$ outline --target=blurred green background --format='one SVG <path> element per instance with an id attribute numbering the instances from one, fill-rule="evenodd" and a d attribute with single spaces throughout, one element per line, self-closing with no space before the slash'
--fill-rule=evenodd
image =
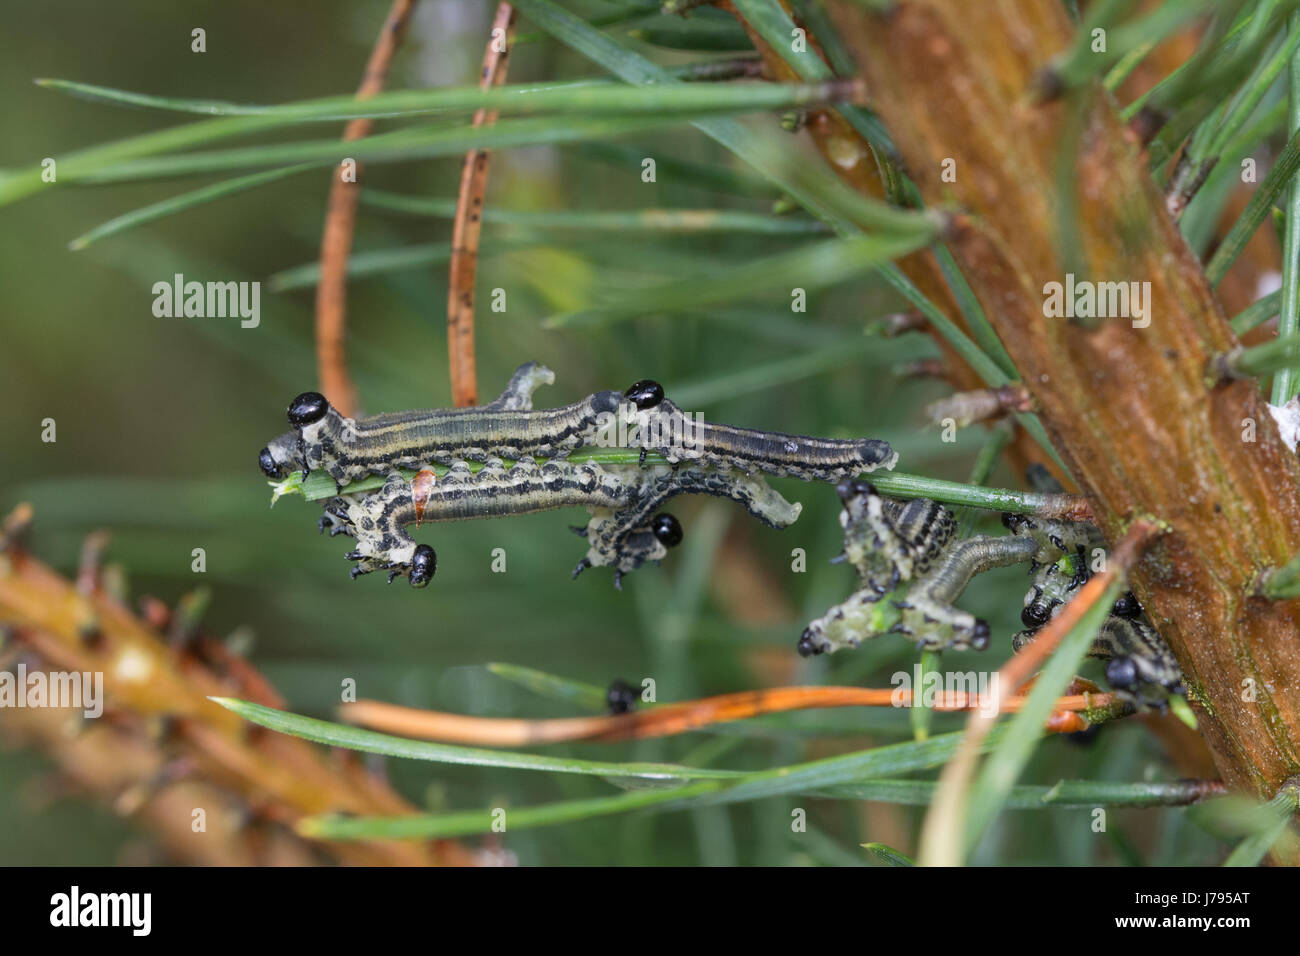
<path id="1" fill-rule="evenodd" d="M 573 714 L 487 673 L 485 662 L 509 661 L 595 684 L 654 677 L 660 701 L 786 683 L 853 683 L 882 687 L 917 658 L 913 645 L 894 637 L 827 659 L 799 661 L 793 645 L 804 623 L 850 593 L 852 570 L 826 564 L 839 550 L 838 502 L 831 487 L 773 481 L 806 511 L 783 533 L 757 526 L 732 505 L 694 499 L 675 505 L 688 541 L 662 565 L 632 574 L 619 594 L 603 569 L 568 580 L 584 547 L 566 530 L 580 512 L 425 528 L 441 559 L 433 585 L 418 592 L 375 576 L 349 582 L 344 542 L 316 535 L 317 506 L 286 498 L 273 511 L 254 456 L 283 426 L 287 399 L 316 385 L 310 289 L 275 294 L 267 277 L 316 259 L 329 174 L 317 169 L 69 252 L 68 241 L 112 216 L 196 187 L 197 180 L 54 189 L 5 208 L 0 233 L 0 481 L 5 509 L 27 500 L 37 509 L 31 548 L 62 571 L 73 571 L 81 538 L 98 527 L 112 530 L 110 559 L 126 567 L 133 592 L 172 601 L 200 585 L 213 589 L 206 625 L 217 635 L 248 628 L 255 636 L 250 656 L 300 713 L 331 717 L 344 678 L 355 678 L 361 697 L 494 717 Z M 792 248 L 803 237 L 528 231 L 487 226 L 479 274 L 479 399 L 493 397 L 519 362 L 538 359 L 558 375 L 536 398 L 547 406 L 651 376 L 714 420 L 805 434 L 885 436 L 897 445 L 905 471 L 964 480 L 984 436 L 976 427 L 946 445 L 919 413 L 941 386 L 893 375 L 893 365 L 936 352 L 927 339 L 869 340 L 864 328 L 899 304 L 870 279 L 810 293 L 807 314 L 792 314 L 788 294 L 739 302 L 727 310 L 649 316 L 616 325 L 546 331 L 541 320 L 602 295 Z M 33 86 L 34 77 L 58 77 L 148 93 L 278 103 L 354 90 L 389 2 L 4 2 L 0 32 L 5 168 L 184 121 L 182 117 L 83 101 Z M 876 839 L 912 852 L 921 811 L 915 809 L 783 797 L 732 807 L 615 817 L 509 834 L 504 844 L 525 864 L 865 863 L 857 844 Z M 651 207 L 771 210 L 772 197 L 731 194 L 693 183 L 672 159 L 735 170 L 735 159 L 685 125 L 603 147 L 528 148 L 493 155 L 488 209 L 631 210 Z M 352 280 L 349 290 L 350 361 L 366 412 L 447 405 L 445 263 Z M 911 737 L 906 711 L 849 709 L 797 715 L 656 742 L 551 749 L 607 759 L 659 759 L 755 769 Z M 1115 812 L 1108 836 L 1091 833 L 1084 810 L 1005 813 L 976 862 L 1205 862 L 1221 851 L 1174 811 Z M 0 863 L 115 863 L 140 832 L 99 805 L 71 798 L 48 806 L 30 798 L 47 766 L 40 754 L 0 752 Z M 451 809 L 524 805 L 613 792 L 598 779 L 390 762 L 392 779 L 416 804 Z M 474 83 L 494 3 L 423 0 L 391 74 L 389 87 Z M 1140 726 L 1111 726 L 1090 746 L 1048 739 L 1024 781 L 1050 783 L 1062 777 L 1132 781 L 1165 774 L 1159 750 Z M 154 318 L 152 285 L 179 272 L 191 280 L 263 280 L 260 328 L 241 330 L 237 319 Z M 992 651 L 944 658 L 946 670 L 991 669 L 1008 653 L 1025 585 L 1023 568 L 982 576 L 962 604 L 994 623 Z M 449 241 L 449 223 L 361 207 L 355 252 Z M 416 196 L 454 198 L 461 164 L 453 159 L 369 167 L 366 185 Z M 510 82 L 597 75 L 600 70 L 552 41 L 516 45 Z M 809 807 L 810 834 L 791 834 L 790 810 Z M 641 182 L 640 156 L 660 158 L 657 182 Z M 207 574 L 190 572 L 193 547 L 207 549 Z M 694 55 L 646 49 L 661 63 L 689 62 Z M 491 289 L 506 289 L 507 312 L 487 310 Z M 207 53 L 190 52 L 190 30 L 207 30 Z M 506 548 L 507 573 L 491 572 L 491 551 Z M 807 550 L 808 572 L 791 572 L 793 548 Z M 44 418 L 57 420 L 57 443 L 39 440 Z M 782 365 L 815 353 L 811 372 Z M 951 717 L 934 719 L 937 732 L 962 726 Z M 330 136 L 332 124 L 290 138 Z M 1019 484 L 1000 468 L 992 484 Z M 890 360 L 863 361 L 878 347 Z"/>

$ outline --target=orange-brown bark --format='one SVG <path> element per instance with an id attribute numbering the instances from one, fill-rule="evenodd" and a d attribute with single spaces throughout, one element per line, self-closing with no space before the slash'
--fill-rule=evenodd
<path id="1" fill-rule="evenodd" d="M 1075 213 L 1058 216 L 1057 163 L 1068 136 L 1068 102 L 1034 103 L 1028 93 L 1038 71 L 1071 42 L 1072 27 L 1061 4 L 1029 0 L 904 0 L 884 12 L 837 0 L 832 9 L 867 81 L 870 95 L 928 203 L 953 200 L 970 212 L 951 247 L 1022 374 L 1050 433 L 1113 541 L 1139 516 L 1155 516 L 1171 527 L 1134 571 L 1135 589 L 1185 669 L 1202 732 L 1225 779 L 1232 787 L 1268 797 L 1300 768 L 1300 605 L 1253 596 L 1257 573 L 1300 552 L 1300 464 L 1282 443 L 1255 382 L 1215 383 L 1206 376 L 1210 358 L 1237 343 L 1200 269 L 1168 215 L 1136 140 L 1121 123 L 1110 100 L 1092 89 L 1086 103 L 1074 175 Z M 1045 284 L 1066 279 L 1057 243 L 1061 223 L 1076 229 L 1088 280 L 1150 282 L 1149 327 L 1136 329 L 1127 317 L 1091 326 L 1044 315 Z M 957 160 L 957 182 L 942 182 L 941 161 Z"/>

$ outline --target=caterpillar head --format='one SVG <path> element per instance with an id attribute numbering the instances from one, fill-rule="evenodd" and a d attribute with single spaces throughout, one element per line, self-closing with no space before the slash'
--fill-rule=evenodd
<path id="1" fill-rule="evenodd" d="M 299 435 L 295 432 L 288 432 L 277 437 L 261 450 L 258 457 L 259 468 L 267 477 L 276 480 L 285 478 L 295 468 L 306 468 L 305 457 L 301 449 Z"/>
<path id="2" fill-rule="evenodd" d="M 664 400 L 664 390 L 661 384 L 653 380 L 646 379 L 635 382 L 624 393 L 626 398 L 635 405 L 637 409 L 644 410 L 658 406 Z"/>
<path id="3" fill-rule="evenodd" d="M 426 544 L 420 544 L 414 549 L 409 570 L 409 583 L 411 587 L 422 588 L 427 585 L 436 572 L 437 562 L 436 554 L 433 548 Z"/>
<path id="4" fill-rule="evenodd" d="M 316 392 L 305 392 L 295 397 L 288 407 L 287 416 L 289 423 L 296 428 L 302 429 L 318 422 L 326 416 L 330 409 L 329 403 L 324 396 Z"/>
<path id="5" fill-rule="evenodd" d="M 615 715 L 628 713 L 634 708 L 640 697 L 640 691 L 621 679 L 616 679 L 608 686 L 606 699 L 609 713 Z"/>
<path id="6" fill-rule="evenodd" d="M 683 538 L 683 530 L 677 518 L 666 512 L 662 512 L 654 517 L 651 528 L 656 539 L 668 549 L 680 544 Z"/>
<path id="7" fill-rule="evenodd" d="M 319 464 L 320 455 L 318 444 L 319 438 L 331 428 L 337 429 L 342 417 L 319 392 L 304 392 L 293 399 L 287 409 L 287 419 L 294 430 L 278 436 L 259 452 L 258 467 L 269 478 L 282 479 L 294 468 L 301 468 L 304 479 L 312 466 Z"/>
<path id="8" fill-rule="evenodd" d="M 1112 609 L 1112 613 L 1118 616 L 1126 618 L 1134 618 L 1141 614 L 1143 610 L 1139 601 L 1132 591 L 1127 591 L 1116 600 Z"/>
<path id="9" fill-rule="evenodd" d="M 824 644 L 818 643 L 816 634 L 810 626 L 803 631 L 797 644 L 797 653 L 802 657 L 808 657 L 823 654 L 827 648 Z"/>

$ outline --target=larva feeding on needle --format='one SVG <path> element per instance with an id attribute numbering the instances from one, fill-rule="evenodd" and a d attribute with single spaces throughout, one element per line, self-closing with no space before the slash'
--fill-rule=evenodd
<path id="1" fill-rule="evenodd" d="M 416 469 L 429 464 L 449 465 L 459 460 L 485 462 L 491 458 L 562 459 L 582 447 L 624 448 L 661 454 L 671 463 L 685 462 L 811 480 L 832 480 L 894 466 L 898 457 L 887 442 L 876 439 L 821 439 L 711 423 L 687 413 L 664 397 L 663 387 L 650 380 L 636 382 L 623 393 L 602 390 L 569 405 L 543 410 L 532 409 L 532 394 L 540 385 L 554 383 L 554 373 L 532 361 L 519 367 L 498 399 L 484 406 L 391 413 L 356 419 L 342 417 L 319 392 L 302 393 L 289 404 L 287 415 L 293 430 L 274 438 L 258 455 L 259 468 L 270 478 L 284 478 L 292 469 L 327 471 L 341 489 L 369 474 L 386 475 L 399 468 Z"/>
<path id="2" fill-rule="evenodd" d="M 666 501 L 680 494 L 706 494 L 733 499 L 770 527 L 783 528 L 797 519 L 802 506 L 788 502 L 760 477 L 695 466 L 604 466 L 591 462 L 575 464 L 553 461 L 540 464 L 526 457 L 509 469 L 497 458 L 475 473 L 462 461 L 453 466 L 441 480 L 430 480 L 431 472 L 421 472 L 411 483 L 394 473 L 380 491 L 362 496 L 341 495 L 327 501 L 321 529 L 357 538 L 357 547 L 346 556 L 357 562 L 352 577 L 378 570 L 389 571 L 389 579 L 407 575 L 412 586 L 426 586 L 436 569 L 436 556 L 431 546 L 415 543 L 405 528 L 424 523 L 526 514 L 568 507 L 586 507 L 592 515 L 586 527 L 579 530 L 589 546 L 574 575 L 589 567 L 612 566 L 617 586 L 623 575 L 648 561 L 661 560 L 684 536 L 676 517 L 659 510 Z"/>

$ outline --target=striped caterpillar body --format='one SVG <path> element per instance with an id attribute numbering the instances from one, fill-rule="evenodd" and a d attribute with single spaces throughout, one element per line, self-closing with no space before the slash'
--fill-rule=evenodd
<path id="1" fill-rule="evenodd" d="M 1168 646 L 1151 625 L 1143 620 L 1112 615 L 1106 621 L 1090 649 L 1090 656 L 1107 661 L 1106 678 L 1114 691 L 1138 705 L 1165 711 L 1171 694 L 1185 695 L 1182 671 Z"/>
<path id="2" fill-rule="evenodd" d="M 320 529 L 357 538 L 357 547 L 346 556 L 357 562 L 352 577 L 378 570 L 389 571 L 389 580 L 408 575 L 412 586 L 426 586 L 436 567 L 436 556 L 430 545 L 417 545 L 405 529 L 414 524 L 524 514 L 569 507 L 586 507 L 592 513 L 589 523 L 578 532 L 587 539 L 588 551 L 573 574 L 597 565 L 613 567 L 617 586 L 623 575 L 648 561 L 660 561 L 683 537 L 677 519 L 658 510 L 663 503 L 679 494 L 706 494 L 729 498 L 772 527 L 783 528 L 797 519 L 802 506 L 788 502 L 761 478 L 701 467 L 576 464 L 554 460 L 542 464 L 526 456 L 509 468 L 499 459 L 492 459 L 475 474 L 464 461 L 455 463 L 441 480 L 424 470 L 411 483 L 394 473 L 379 491 L 363 496 L 342 495 L 327 501 Z"/>
<path id="3" fill-rule="evenodd" d="M 692 417 L 664 396 L 658 383 L 646 381 L 631 385 L 626 394 L 636 408 L 630 415 L 636 426 L 629 439 L 629 446 L 661 453 L 671 464 L 684 461 L 749 472 L 758 471 L 771 476 L 830 481 L 848 478 L 880 468 L 893 469 L 898 457 L 888 443 L 877 439 L 821 439 L 705 422 Z"/>
<path id="4" fill-rule="evenodd" d="M 991 569 L 1030 560 L 1035 552 L 1035 544 L 1024 539 L 979 535 L 956 542 L 943 553 L 930 573 L 923 577 L 909 590 L 905 600 L 893 602 L 903 611 L 903 617 L 893 630 L 911 638 L 921 647 L 933 649 L 984 649 L 989 645 L 990 629 L 987 622 L 952 605 L 974 577 Z"/>
<path id="5" fill-rule="evenodd" d="M 868 482 L 856 480 L 842 482 L 836 487 L 844 507 L 839 518 L 845 533 L 844 557 L 858 570 L 861 583 L 881 595 L 900 584 L 924 574 L 956 533 L 956 521 L 949 510 L 929 499 L 916 499 L 903 503 L 882 498 Z"/>
<path id="6" fill-rule="evenodd" d="M 488 405 L 465 408 L 401 412 L 354 420 L 341 416 L 319 393 L 303 393 L 289 405 L 288 417 L 295 430 L 273 439 L 259 456 L 259 465 L 269 477 L 283 477 L 291 467 L 325 470 L 340 487 L 371 474 L 385 475 L 399 468 L 417 468 L 430 463 L 449 465 L 458 460 L 484 462 L 493 457 L 516 459 L 526 457 L 564 458 L 575 449 L 593 443 L 603 417 L 615 414 L 623 398 L 615 391 L 598 392 L 581 401 L 555 409 L 532 410 L 532 394 L 540 385 L 554 383 L 554 373 L 537 363 L 527 363 L 517 369 L 503 393 Z"/>
<path id="7" fill-rule="evenodd" d="M 532 394 L 540 385 L 554 383 L 554 373 L 537 363 L 526 363 L 515 372 L 503 393 L 492 403 L 479 407 L 402 412 L 357 419 L 342 417 L 320 393 L 304 392 L 289 405 L 288 418 L 293 430 L 274 439 L 259 453 L 259 467 L 271 478 L 284 478 L 291 469 L 327 471 L 341 489 L 368 474 L 386 475 L 399 468 L 418 468 L 430 463 L 449 465 L 458 460 L 485 462 L 491 458 L 565 458 L 578 448 L 594 446 L 640 450 L 642 464 L 648 451 L 660 453 L 670 462 L 813 480 L 831 480 L 895 466 L 897 455 L 886 442 L 874 439 L 835 440 L 795 436 L 703 422 L 664 398 L 662 386 L 652 381 L 635 382 L 625 393 L 603 391 L 561 408 L 533 410 Z"/>
<path id="8" fill-rule="evenodd" d="M 1089 657 L 1107 662 L 1106 681 L 1118 696 L 1138 707 L 1166 711 L 1171 695 L 1182 695 L 1186 693 L 1181 669 L 1168 646 L 1150 624 L 1142 619 L 1113 614 L 1107 618 L 1089 650 Z M 1013 648 L 1018 652 L 1034 640 L 1038 631 L 1026 630 L 1013 636 Z"/>

